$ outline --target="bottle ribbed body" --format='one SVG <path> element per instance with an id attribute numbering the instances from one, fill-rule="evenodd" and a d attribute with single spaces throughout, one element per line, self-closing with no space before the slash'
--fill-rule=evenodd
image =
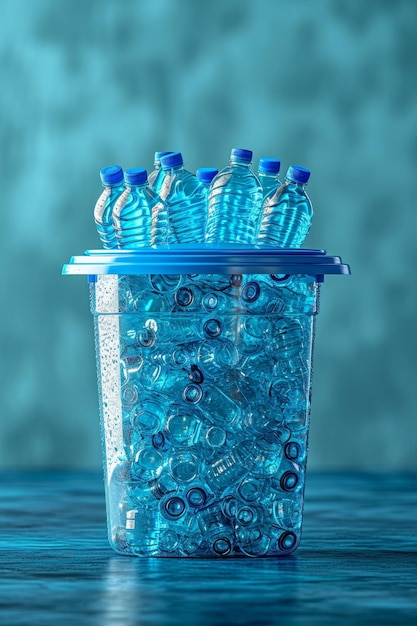
<path id="1" fill-rule="evenodd" d="M 106 186 L 97 201 L 94 211 L 94 218 L 97 231 L 104 249 L 113 249 L 118 247 L 113 222 L 113 214 L 114 206 L 119 196 L 123 193 L 124 189 L 123 183 L 112 186 Z"/>
<path id="2" fill-rule="evenodd" d="M 169 243 L 200 243 L 204 241 L 207 212 L 207 203 L 204 186 L 195 176 L 181 166 L 163 169 L 156 179 L 154 189 L 166 205 L 169 222 Z"/>
<path id="3" fill-rule="evenodd" d="M 276 190 L 267 195 L 263 203 L 263 209 L 259 232 L 256 243 L 261 246 L 274 246 L 282 248 L 294 248 L 301 247 L 310 229 L 313 212 L 311 202 L 304 189 L 303 185 L 286 180 L 284 184 Z"/>
<path id="4" fill-rule="evenodd" d="M 162 245 L 167 243 L 168 229 L 168 220 L 165 205 L 157 195 L 146 185 L 127 187 L 116 202 L 113 213 L 113 218 L 115 233 L 119 248 L 135 248 L 140 247 Z"/>
<path id="5" fill-rule="evenodd" d="M 250 169 L 247 163 L 232 162 L 229 166 L 222 170 L 213 180 L 210 188 L 208 202 L 208 213 L 206 233 L 206 242 L 211 243 L 237 243 L 244 244 L 253 243 L 262 200 L 262 189 L 258 179 Z"/>

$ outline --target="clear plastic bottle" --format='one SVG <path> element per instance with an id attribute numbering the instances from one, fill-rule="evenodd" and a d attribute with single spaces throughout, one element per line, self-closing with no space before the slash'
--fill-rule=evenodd
<path id="1" fill-rule="evenodd" d="M 184 169 L 182 153 L 174 152 L 161 157 L 161 165 L 162 171 L 155 181 L 154 190 L 166 204 L 168 213 L 169 225 L 169 243 L 200 243 L 204 241 L 207 212 L 207 206 L 204 185 L 191 173 Z"/>
<path id="2" fill-rule="evenodd" d="M 261 184 L 263 192 L 263 197 L 269 194 L 273 189 L 276 190 L 282 183 L 278 177 L 279 172 L 281 163 L 280 160 L 273 158 L 261 158 L 259 162 L 258 170 L 258 174 L 259 180 Z"/>
<path id="3" fill-rule="evenodd" d="M 310 170 L 297 166 L 290 166 L 287 172 L 284 183 L 275 191 L 271 191 L 264 200 L 259 232 L 256 242 L 257 246 L 273 246 L 281 248 L 297 248 L 301 246 L 305 239 L 310 228 L 313 214 L 311 202 L 304 189 L 310 177 Z"/>
<path id="4" fill-rule="evenodd" d="M 94 211 L 94 218 L 96 225 L 97 231 L 104 249 L 113 249 L 118 247 L 113 222 L 113 211 L 116 200 L 121 195 L 125 188 L 123 183 L 124 179 L 123 171 L 121 167 L 117 165 L 112 165 L 100 169 L 100 176 L 104 189 L 96 203 Z"/>
<path id="5" fill-rule="evenodd" d="M 125 188 L 115 204 L 113 212 L 113 220 L 116 237 L 119 248 L 135 248 L 149 246 L 158 246 L 167 244 L 168 224 L 166 208 L 160 198 L 150 188 L 147 181 L 147 171 L 142 168 L 125 170 Z"/>
<path id="6" fill-rule="evenodd" d="M 156 151 L 154 157 L 154 169 L 148 176 L 148 180 L 149 186 L 150 186 L 152 190 L 154 187 L 155 181 L 158 175 L 161 171 L 161 158 L 166 155 L 172 153 L 169 151 Z"/>
<path id="7" fill-rule="evenodd" d="M 206 242 L 211 243 L 229 243 L 248 244 L 253 243 L 262 203 L 262 190 L 261 185 L 256 175 L 249 167 L 252 160 L 252 151 L 243 149 L 232 149 L 229 165 L 218 173 L 213 180 L 210 188 L 208 201 L 209 205 L 206 233 Z"/>

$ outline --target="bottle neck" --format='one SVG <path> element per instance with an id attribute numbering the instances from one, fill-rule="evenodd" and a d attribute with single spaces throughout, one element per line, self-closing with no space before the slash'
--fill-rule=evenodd
<path id="1" fill-rule="evenodd" d="M 102 183 L 102 184 L 105 189 L 109 188 L 112 189 L 123 188 L 125 183 L 124 182 L 122 179 L 121 181 L 120 181 L 116 183 Z"/>
<path id="2" fill-rule="evenodd" d="M 146 183 L 137 184 L 133 184 L 125 183 L 125 187 L 130 189 L 131 190 L 138 190 L 149 186 L 147 181 Z"/>
<path id="3" fill-rule="evenodd" d="M 285 183 L 288 185 L 290 185 L 299 190 L 305 190 L 306 183 L 303 183 L 295 181 L 287 177 L 285 179 Z"/>
<path id="4" fill-rule="evenodd" d="M 183 170 L 183 164 L 181 165 L 167 167 L 163 167 L 162 170 L 166 172 L 167 171 L 172 171 L 176 172 L 182 170 Z"/>
<path id="5" fill-rule="evenodd" d="M 240 159 L 237 157 L 233 157 L 230 161 L 230 165 L 233 166 L 237 165 L 242 166 L 249 168 L 249 166 L 252 164 L 246 160 Z"/>
<path id="6" fill-rule="evenodd" d="M 258 177 L 261 178 L 265 178 L 265 177 L 273 179 L 278 179 L 279 173 L 260 171 L 262 170 L 258 171 Z"/>

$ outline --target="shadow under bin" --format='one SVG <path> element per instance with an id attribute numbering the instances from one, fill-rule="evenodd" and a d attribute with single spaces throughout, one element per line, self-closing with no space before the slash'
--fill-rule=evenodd
<path id="1" fill-rule="evenodd" d="M 322 250 L 177 245 L 169 248 L 126 250 L 93 250 L 74 257 L 63 267 L 63 275 L 88 275 L 91 311 L 94 321 L 109 543 L 118 553 L 157 557 L 235 557 L 278 556 L 292 553 L 300 543 L 311 401 L 312 358 L 320 288 L 326 274 L 350 274 L 349 266 Z"/>

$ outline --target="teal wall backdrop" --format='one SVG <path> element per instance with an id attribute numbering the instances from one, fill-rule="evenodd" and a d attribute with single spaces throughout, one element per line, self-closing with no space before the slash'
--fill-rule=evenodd
<path id="1" fill-rule="evenodd" d="M 285 166 L 295 162 L 313 170 L 309 191 L 315 207 L 314 223 L 306 244 L 340 254 L 352 267 L 352 277 L 329 277 L 324 284 L 316 343 L 309 468 L 417 468 L 416 376 L 417 372 L 417 212 L 415 198 L 417 155 L 417 3 L 413 0 L 255 0 L 2 0 L 0 31 L 1 88 L 0 92 L 2 277 L 0 466 L 4 468 L 95 468 L 101 465 L 93 333 L 85 279 L 61 277 L 61 266 L 71 255 L 99 245 L 91 212 L 101 189 L 97 171 L 108 163 L 151 168 L 154 150 L 174 149 L 183 151 L 187 168 L 226 165 L 231 146 L 252 148 L 255 157 L 278 156 Z"/>

